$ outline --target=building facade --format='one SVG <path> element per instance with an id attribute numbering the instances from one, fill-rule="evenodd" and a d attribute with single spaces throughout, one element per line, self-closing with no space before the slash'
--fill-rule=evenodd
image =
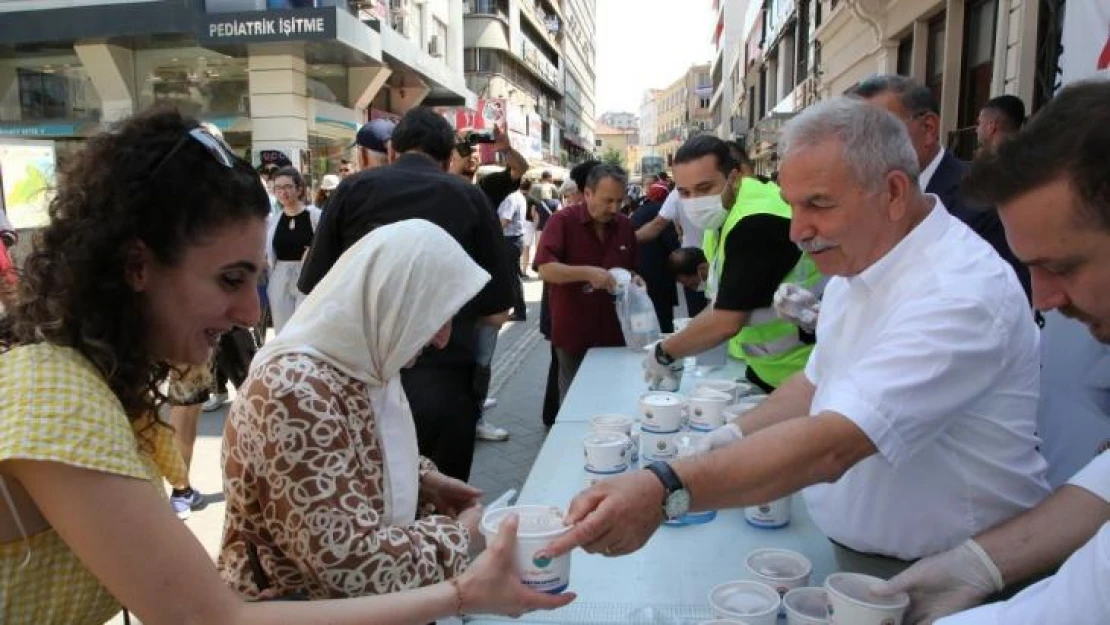
<path id="1" fill-rule="evenodd" d="M 712 87 L 709 64 L 692 65 L 682 76 L 656 94 L 656 138 L 654 153 L 662 158 L 666 167 L 671 167 L 675 152 L 690 135 L 711 131 L 711 118 L 710 101 L 712 96 Z"/>
<path id="2" fill-rule="evenodd" d="M 563 110 L 565 131 L 562 142 L 565 158 L 571 162 L 580 162 L 592 154 L 595 142 L 596 88 L 596 0 L 563 0 L 563 6 L 567 19 L 568 36 L 563 41 L 564 56 L 566 60 L 564 105 Z"/>
<path id="3" fill-rule="evenodd" d="M 554 163 L 559 161 L 565 127 L 563 111 L 565 62 L 563 51 L 568 23 L 558 0 L 539 0 L 532 2 L 517 0 L 463 0 L 465 84 L 478 96 L 481 111 L 502 115 L 496 121 L 505 125 L 515 148 L 534 163 Z"/>
<path id="4" fill-rule="evenodd" d="M 608 127 L 623 130 L 632 130 L 639 131 L 639 119 L 634 113 L 626 112 L 608 112 L 601 114 L 598 118 L 598 122 Z M 595 129 L 595 133 L 601 133 Z"/>
<path id="5" fill-rule="evenodd" d="M 619 161 L 619 165 L 635 179 L 640 177 L 640 151 L 638 129 L 632 128 L 616 128 L 599 121 L 595 126 L 595 131 L 597 156 L 600 160 L 607 161 L 615 156 Z"/>
<path id="6" fill-rule="evenodd" d="M 463 81 L 462 6 L 450 0 L 393 0 L 389 2 L 326 0 L 8 0 L 0 6 L 0 137 L 53 140 L 59 160 L 112 123 L 155 103 L 167 102 L 220 128 L 234 150 L 258 163 L 263 155 L 278 152 L 313 177 L 336 169 L 339 158 L 347 156 L 358 125 L 377 115 L 399 115 L 415 105 L 473 105 L 474 97 Z"/>
<path id="7" fill-rule="evenodd" d="M 712 132 L 722 138 L 731 139 L 742 138 L 746 133 L 746 123 L 741 112 L 735 105 L 742 89 L 738 70 L 743 56 L 744 30 L 744 20 L 748 5 L 759 0 L 713 0 L 712 7 L 716 17 L 713 30 L 714 57 L 710 69 L 713 91 L 710 103 L 710 112 L 712 119 Z"/>

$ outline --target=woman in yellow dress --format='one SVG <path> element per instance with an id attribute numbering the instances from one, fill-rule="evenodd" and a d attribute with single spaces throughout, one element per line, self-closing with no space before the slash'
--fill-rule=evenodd
<path id="1" fill-rule="evenodd" d="M 463 611 L 513 614 L 564 605 L 574 597 L 543 595 L 524 588 L 511 569 L 513 524 L 460 576 L 416 590 L 359 599 L 297 603 L 247 603 L 222 582 L 213 563 L 187 527 L 172 513 L 160 480 L 181 481 L 184 468 L 169 427 L 156 419 L 169 363 L 203 364 L 224 331 L 255 323 L 259 314 L 257 279 L 266 262 L 264 240 L 269 201 L 254 171 L 196 123 L 167 108 L 140 114 L 95 139 L 66 167 L 50 209 L 51 223 L 40 234 L 24 265 L 15 303 L 0 321 L 0 619 L 5 625 L 100 625 L 126 607 L 146 624 L 418 624 Z"/>

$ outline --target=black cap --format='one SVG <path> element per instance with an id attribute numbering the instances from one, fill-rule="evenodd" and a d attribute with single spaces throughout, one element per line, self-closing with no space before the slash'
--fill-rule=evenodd
<path id="1" fill-rule="evenodd" d="M 370 121 L 362 126 L 357 133 L 355 144 L 359 146 L 375 152 L 387 153 L 387 144 L 395 127 L 395 123 L 385 118 L 379 118 Z"/>

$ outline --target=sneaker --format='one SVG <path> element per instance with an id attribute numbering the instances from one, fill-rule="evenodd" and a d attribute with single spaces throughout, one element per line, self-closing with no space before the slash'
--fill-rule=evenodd
<path id="1" fill-rule="evenodd" d="M 211 412 L 219 409 L 228 399 L 227 393 L 213 393 L 203 405 L 201 409 L 205 412 Z"/>
<path id="2" fill-rule="evenodd" d="M 498 405 L 498 399 L 490 397 L 485 399 L 483 406 L 484 410 L 492 409 Z"/>
<path id="3" fill-rule="evenodd" d="M 206 507 L 207 503 L 202 495 L 194 489 L 190 488 L 184 491 L 180 491 L 174 490 L 170 498 L 171 506 L 178 517 L 183 520 L 188 519 L 191 515 L 191 511 L 200 510 Z"/>
<path id="4" fill-rule="evenodd" d="M 482 440 L 496 442 L 502 442 L 508 440 L 510 434 L 506 429 L 491 425 L 481 420 L 476 427 L 476 436 L 478 440 Z"/>

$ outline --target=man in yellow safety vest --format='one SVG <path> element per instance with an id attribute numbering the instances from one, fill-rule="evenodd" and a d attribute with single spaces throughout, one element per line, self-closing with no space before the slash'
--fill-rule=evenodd
<path id="1" fill-rule="evenodd" d="M 646 380 L 656 389 L 678 390 L 681 359 L 728 341 L 729 355 L 747 362 L 747 379 L 769 392 L 805 366 L 815 338 L 777 315 L 772 306 L 774 294 L 784 283 L 814 290 L 822 281 L 813 263 L 789 238 L 791 208 L 780 199 L 778 186 L 755 179 L 750 162 L 742 150 L 733 150 L 727 142 L 707 134 L 689 138 L 675 155 L 674 176 L 686 216 L 705 231 L 703 249 L 709 264 L 706 292 L 713 304 L 692 320 L 685 330 L 659 343 L 644 362 Z"/>

